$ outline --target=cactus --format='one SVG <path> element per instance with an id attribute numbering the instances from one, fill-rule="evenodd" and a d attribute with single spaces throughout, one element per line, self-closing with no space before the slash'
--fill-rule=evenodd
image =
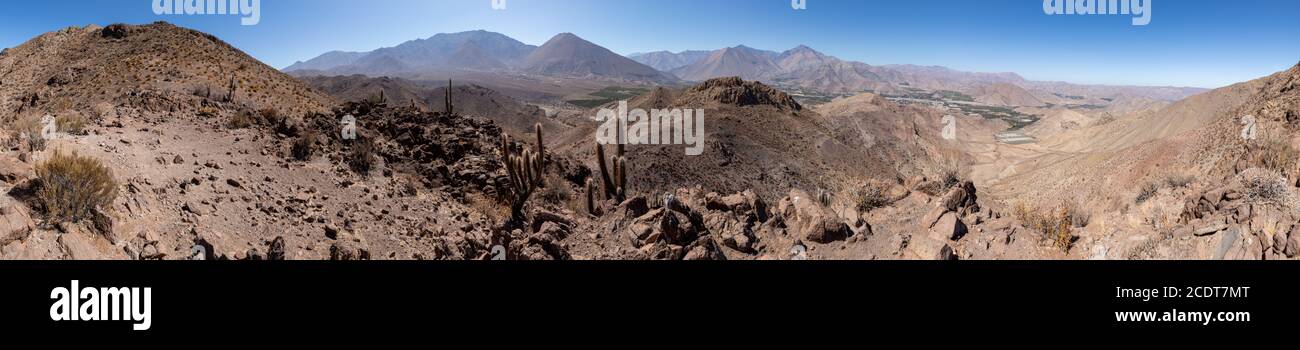
<path id="1" fill-rule="evenodd" d="M 596 203 L 595 194 L 598 189 L 595 184 L 593 179 L 588 178 L 585 183 L 586 201 L 586 207 L 589 214 L 593 216 L 598 216 L 599 214 L 596 207 Z"/>
<path id="2" fill-rule="evenodd" d="M 236 77 L 234 74 L 232 74 L 229 85 L 228 89 L 228 93 L 225 99 L 225 102 L 233 102 L 234 95 L 237 88 Z"/>
<path id="3" fill-rule="evenodd" d="M 509 192 L 512 218 L 518 222 L 522 222 L 524 218 L 523 208 L 533 193 L 540 188 L 545 188 L 544 173 L 544 160 L 545 154 L 542 146 L 543 136 L 540 132 L 541 127 L 539 123 L 536 128 L 539 132 L 537 136 L 538 146 L 535 154 L 533 150 L 525 149 L 517 155 L 514 151 L 513 143 L 509 135 L 502 133 L 501 146 L 502 160 L 505 166 L 511 188 Z"/>
<path id="4" fill-rule="evenodd" d="M 452 97 L 452 81 L 453 80 L 449 79 L 447 89 L 445 95 L 445 100 L 446 114 L 450 115 L 454 114 L 454 107 Z"/>
<path id="5" fill-rule="evenodd" d="M 626 180 L 626 158 L 618 155 L 608 160 L 609 164 L 606 164 L 607 160 L 603 146 L 598 144 L 597 147 L 597 156 L 602 182 L 604 185 L 605 200 L 614 200 L 621 201 L 625 199 L 627 187 Z M 622 153 L 622 146 L 618 147 L 619 153 Z"/>

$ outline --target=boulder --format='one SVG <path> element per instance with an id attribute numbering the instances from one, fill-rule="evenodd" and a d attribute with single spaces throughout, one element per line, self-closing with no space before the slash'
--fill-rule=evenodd
<path id="1" fill-rule="evenodd" d="M 800 190 L 792 190 L 789 195 L 778 204 L 778 211 L 783 215 L 787 225 L 797 239 L 823 244 L 846 239 L 851 236 L 852 232 L 846 223 L 839 219 L 837 215 L 821 205 L 812 197 Z"/>
<path id="2" fill-rule="evenodd" d="M 280 261 L 285 260 L 286 256 L 285 251 L 285 241 L 283 237 L 277 236 L 269 245 L 267 254 L 266 255 L 266 260 L 273 261 Z"/>
<path id="3" fill-rule="evenodd" d="M 968 228 L 955 212 L 948 212 L 942 216 L 932 228 L 931 232 L 935 233 L 937 238 L 956 241 L 961 239 L 964 235 L 968 233 Z"/>
<path id="4" fill-rule="evenodd" d="M 353 242 L 348 242 L 340 241 L 333 243 L 330 247 L 330 255 L 329 260 L 334 261 L 351 261 L 370 260 L 370 254 L 368 250 Z"/>
<path id="5" fill-rule="evenodd" d="M 31 231 L 35 229 L 35 224 L 26 207 L 5 197 L 0 197 L 0 217 L 0 246 L 4 246 L 11 242 L 24 239 Z"/>
<path id="6" fill-rule="evenodd" d="M 15 158 L 10 157 L 7 155 L 0 155 L 0 182 L 5 182 L 13 184 L 32 178 L 33 174 L 32 166 Z"/>
<path id="7" fill-rule="evenodd" d="M 920 235 L 918 236 L 913 236 L 911 240 L 908 244 L 907 249 L 910 254 L 909 258 L 924 260 L 956 260 L 956 254 L 952 247 L 945 241 L 926 235 Z"/>

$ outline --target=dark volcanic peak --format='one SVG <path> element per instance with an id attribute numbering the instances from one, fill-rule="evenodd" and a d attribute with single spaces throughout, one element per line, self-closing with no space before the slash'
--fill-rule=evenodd
<path id="1" fill-rule="evenodd" d="M 741 107 L 763 105 L 772 106 L 778 109 L 785 110 L 799 111 L 804 108 L 793 98 L 784 92 L 759 82 L 746 81 L 738 77 L 728 77 L 711 79 L 689 89 L 685 92 L 682 100 L 690 102 L 710 102 Z"/>

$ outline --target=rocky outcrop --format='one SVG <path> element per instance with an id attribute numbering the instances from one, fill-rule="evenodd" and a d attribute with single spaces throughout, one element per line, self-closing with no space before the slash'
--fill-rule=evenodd
<path id="1" fill-rule="evenodd" d="M 806 241 L 825 244 L 830 242 L 843 240 L 852 236 L 853 232 L 845 222 L 836 214 L 820 204 L 815 198 L 800 190 L 792 190 L 788 196 L 780 201 L 777 206 L 777 212 L 783 216 L 785 222 L 796 238 Z"/>

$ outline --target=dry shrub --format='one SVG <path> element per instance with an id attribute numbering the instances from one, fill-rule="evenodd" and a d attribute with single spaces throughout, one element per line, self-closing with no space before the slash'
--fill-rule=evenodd
<path id="1" fill-rule="evenodd" d="M 276 109 L 270 108 L 266 108 L 258 111 L 258 116 L 260 117 L 260 121 L 263 125 L 274 126 L 278 126 L 284 122 L 284 118 Z"/>
<path id="2" fill-rule="evenodd" d="M 76 112 L 65 112 L 56 117 L 56 125 L 58 130 L 73 135 L 86 135 L 86 126 L 88 122 L 87 118 L 80 113 Z"/>
<path id="3" fill-rule="evenodd" d="M 46 140 L 42 131 L 44 126 L 42 123 L 42 116 L 32 114 L 23 116 L 15 120 L 12 128 L 15 132 L 17 137 L 26 137 L 28 150 L 34 152 L 45 150 Z"/>
<path id="4" fill-rule="evenodd" d="M 352 170 L 360 175 L 367 176 L 374 167 L 375 159 L 375 152 L 373 143 L 366 139 L 362 139 L 355 143 L 351 148 L 347 156 L 347 163 Z"/>
<path id="5" fill-rule="evenodd" d="M 474 194 L 467 196 L 467 201 L 472 211 L 477 212 L 485 216 L 489 222 L 495 224 L 503 222 L 511 217 L 509 205 L 478 194 Z"/>
<path id="6" fill-rule="evenodd" d="M 1191 175 L 1169 175 L 1165 180 L 1165 184 L 1171 188 L 1180 188 L 1185 187 L 1196 181 L 1195 180 L 1195 177 Z"/>
<path id="7" fill-rule="evenodd" d="M 1288 195 L 1287 185 L 1284 180 L 1280 175 L 1276 176 L 1253 176 L 1248 178 L 1244 181 L 1245 189 L 1245 194 L 1251 203 L 1257 204 L 1272 203 L 1284 203 Z"/>
<path id="8" fill-rule="evenodd" d="M 879 185 L 867 185 L 853 189 L 853 196 L 856 209 L 860 212 L 869 212 L 875 209 L 887 206 L 892 203 L 886 194 L 886 189 Z"/>
<path id="9" fill-rule="evenodd" d="M 548 185 L 539 191 L 538 196 L 546 203 L 553 205 L 561 206 L 567 204 L 574 198 L 572 190 L 568 186 L 568 182 L 556 175 L 546 175 L 543 180 Z"/>
<path id="10" fill-rule="evenodd" d="M 1283 174 L 1291 174 L 1296 168 L 1297 157 L 1296 150 L 1292 147 L 1290 142 L 1282 140 L 1270 140 L 1262 143 L 1262 145 L 1253 155 L 1255 163 L 1260 167 L 1274 171 Z"/>
<path id="11" fill-rule="evenodd" d="M 48 160 L 37 165 L 34 170 L 40 185 L 36 198 L 50 219 L 66 222 L 74 222 L 93 217 L 95 211 L 108 207 L 117 196 L 117 184 L 113 177 L 112 171 L 95 158 L 81 156 L 75 153 L 67 154 L 56 150 Z"/>
<path id="12" fill-rule="evenodd" d="M 1057 210 L 1045 212 L 1029 207 L 1023 204 L 1017 204 L 1013 214 L 1025 227 L 1039 231 L 1058 248 L 1068 252 L 1074 241 L 1072 230 L 1077 219 L 1071 215 L 1069 206 L 1062 206 Z"/>
<path id="13" fill-rule="evenodd" d="M 305 133 L 294 141 L 291 147 L 291 154 L 294 159 L 301 161 L 307 161 L 311 159 L 315 150 L 315 145 L 318 140 L 318 136 L 314 131 Z"/>
<path id="14" fill-rule="evenodd" d="M 217 116 L 221 113 L 217 108 L 209 106 L 205 106 L 198 109 L 198 116 L 205 118 L 212 118 Z"/>
<path id="15" fill-rule="evenodd" d="M 1141 189 L 1135 199 L 1135 204 L 1141 204 L 1152 198 L 1153 198 L 1157 195 L 1160 188 L 1158 184 L 1154 183 L 1146 183 Z"/>
<path id="16" fill-rule="evenodd" d="M 227 124 L 227 127 L 231 129 L 244 129 L 252 126 L 254 122 L 252 111 L 242 110 L 232 115 Z"/>

